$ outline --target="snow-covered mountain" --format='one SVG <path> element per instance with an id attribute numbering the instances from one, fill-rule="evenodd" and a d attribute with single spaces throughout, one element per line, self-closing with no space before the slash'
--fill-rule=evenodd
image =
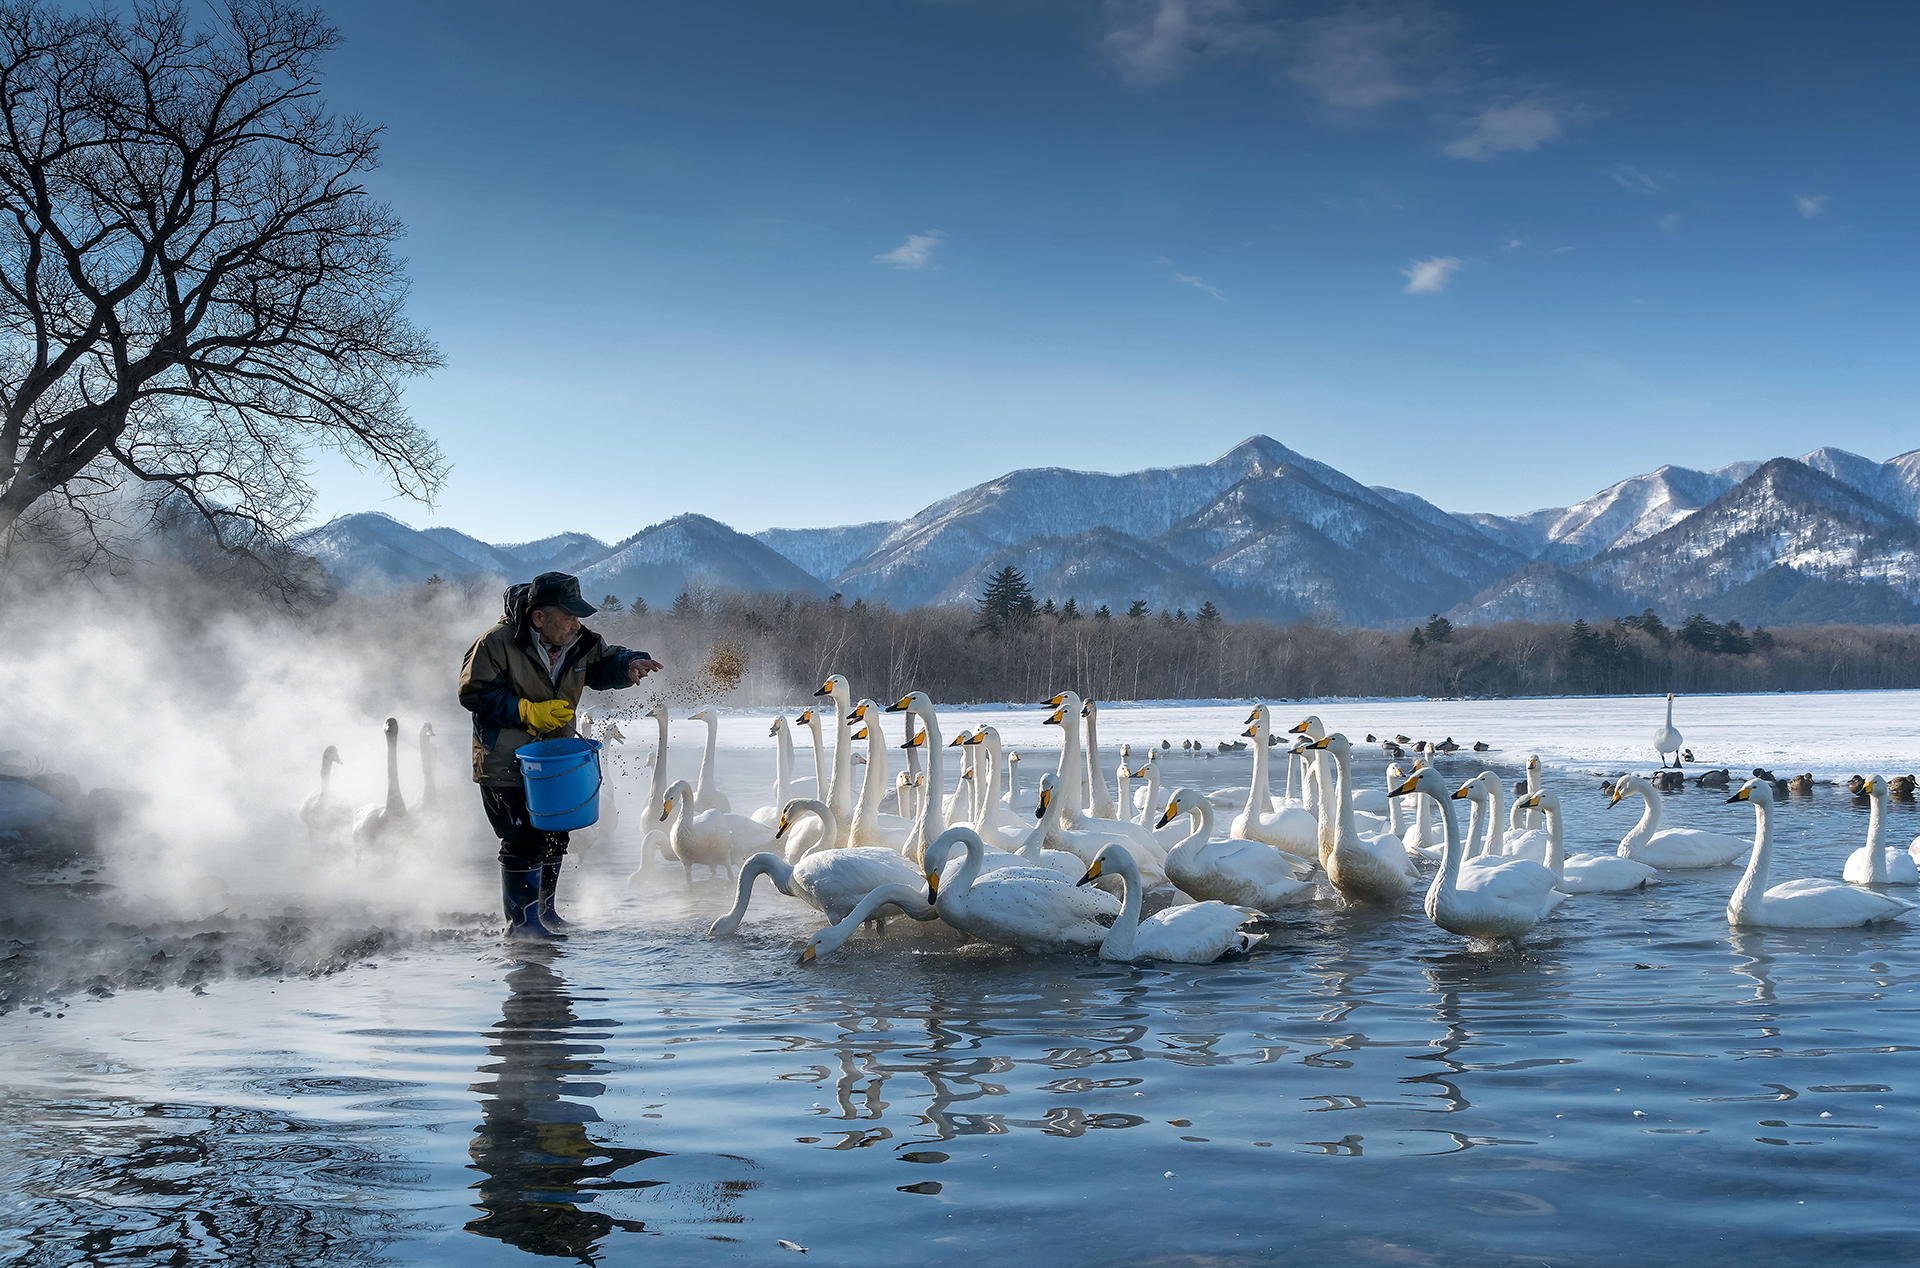
<path id="1" fill-rule="evenodd" d="M 1705 472 L 1671 465 L 1622 481 L 1574 506 L 1514 516 L 1447 512 L 1406 491 L 1365 485 L 1266 436 L 1256 435 L 1209 463 L 1112 474 L 1050 468 L 1019 470 L 942 499 L 904 521 L 741 534 L 707 517 L 683 514 L 609 547 L 586 534 L 566 533 L 519 545 L 492 545 L 443 527 L 417 532 L 385 515 L 343 516 L 300 540 L 345 585 L 372 589 L 480 573 L 516 578 L 553 567 L 577 573 L 588 594 L 666 603 L 692 583 L 746 590 L 834 592 L 900 607 L 971 602 L 992 570 L 1011 563 L 1026 573 L 1039 596 L 1122 610 L 1132 601 L 1192 609 L 1210 600 L 1230 616 L 1286 619 L 1307 615 L 1391 627 L 1445 611 L 1457 621 L 1606 617 L 1650 606 L 1676 617 L 1694 609 L 1747 621 L 1920 621 L 1920 449 L 1881 463 L 1832 447 L 1766 463 L 1743 460 Z"/>

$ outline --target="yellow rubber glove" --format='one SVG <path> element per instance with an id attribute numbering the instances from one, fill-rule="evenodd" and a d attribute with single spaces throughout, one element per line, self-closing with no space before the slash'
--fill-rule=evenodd
<path id="1" fill-rule="evenodd" d="M 557 731 L 567 726 L 573 719 L 573 707 L 564 699 L 536 702 L 524 698 L 519 701 L 519 716 L 533 733 L 544 733 Z"/>

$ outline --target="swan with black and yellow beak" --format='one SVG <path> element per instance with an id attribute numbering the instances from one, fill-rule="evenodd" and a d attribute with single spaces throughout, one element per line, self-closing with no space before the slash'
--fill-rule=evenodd
<path id="1" fill-rule="evenodd" d="M 851 840 L 853 796 L 852 779 L 853 753 L 848 713 L 852 705 L 850 684 L 844 676 L 832 673 L 814 695 L 831 697 L 835 723 L 835 752 L 831 786 L 823 798 L 829 807 L 836 826 L 835 848 L 844 848 Z"/>
<path id="2" fill-rule="evenodd" d="M 921 722 L 921 729 L 901 747 L 905 749 L 924 751 L 927 763 L 926 783 L 920 797 L 919 815 L 902 848 L 903 855 L 916 862 L 921 861 L 926 849 L 946 828 L 944 812 L 944 770 L 943 747 L 936 711 L 929 697 L 924 692 L 914 691 L 902 697 L 885 711 L 911 713 Z"/>

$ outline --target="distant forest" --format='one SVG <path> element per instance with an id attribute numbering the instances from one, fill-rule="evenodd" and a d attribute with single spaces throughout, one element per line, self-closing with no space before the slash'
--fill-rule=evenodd
<path id="1" fill-rule="evenodd" d="M 997 574 L 974 607 L 944 606 L 895 611 L 879 605 L 800 595 L 689 589 L 666 612 L 606 596 L 589 624 L 614 641 L 650 650 L 675 673 L 691 677 L 717 645 L 745 652 L 748 676 L 728 698 L 735 703 L 787 703 L 792 690 L 836 672 L 847 675 L 860 694 L 889 699 L 918 688 L 942 703 L 1041 700 L 1066 687 L 1103 700 L 1235 697 L 1276 699 L 1321 696 L 1501 696 L 1920 688 L 1920 628 L 1830 625 L 1751 629 L 1694 615 L 1667 621 L 1651 610 L 1602 623 L 1547 624 L 1520 622 L 1455 627 L 1437 615 L 1418 628 L 1391 632 L 1312 622 L 1225 621 L 1209 604 L 1198 611 L 1082 610 L 1075 600 L 1035 600 L 1015 570 Z"/>

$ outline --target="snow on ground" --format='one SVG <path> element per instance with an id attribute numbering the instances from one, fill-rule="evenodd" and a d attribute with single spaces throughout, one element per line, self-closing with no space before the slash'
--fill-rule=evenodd
<path id="1" fill-rule="evenodd" d="M 1396 734 L 1438 742 L 1450 736 L 1467 749 L 1478 739 L 1493 745 L 1503 762 L 1517 762 L 1536 752 L 1548 766 L 1610 772 L 1658 765 L 1651 738 L 1664 721 L 1665 697 L 1568 697 L 1516 699 L 1332 699 L 1271 703 L 1275 730 L 1285 730 L 1310 712 L 1360 745 L 1369 732 L 1383 739 Z M 1694 769 L 1727 766 L 1737 773 L 1764 766 L 1783 778 L 1808 770 L 1819 778 L 1845 778 L 1855 773 L 1905 774 L 1920 767 L 1920 691 L 1686 695 L 1676 701 L 1674 722 L 1695 755 Z M 1199 740 L 1208 747 L 1242 736 L 1250 701 L 1209 700 L 1101 703 L 1099 735 L 1103 752 L 1169 741 L 1177 752 L 1183 740 Z M 1059 730 L 1044 724 L 1050 711 L 1036 703 L 942 707 L 940 717 L 944 739 L 983 722 L 997 727 L 1005 743 L 1023 750 L 1059 748 Z M 723 709 L 719 743 L 732 749 L 771 749 L 765 721 L 778 709 Z M 684 725 L 675 717 L 674 746 L 704 741 L 701 724 Z M 811 771 L 806 728 L 797 728 L 796 771 Z M 883 722 L 896 748 L 904 734 L 904 723 L 896 714 Z M 815 702 L 795 700 L 789 716 Z"/>

